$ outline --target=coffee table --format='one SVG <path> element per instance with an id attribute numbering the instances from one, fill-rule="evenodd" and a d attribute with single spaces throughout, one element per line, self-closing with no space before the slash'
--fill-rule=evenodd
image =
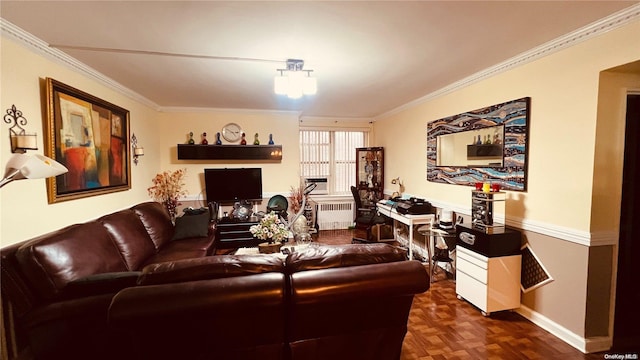
<path id="1" fill-rule="evenodd" d="M 287 249 L 291 252 L 299 251 L 311 245 L 309 244 L 300 244 L 294 243 L 292 244 L 286 244 L 281 247 L 281 251 L 276 253 L 268 254 L 263 254 L 259 253 L 258 247 L 248 247 L 238 248 L 234 255 L 272 255 L 277 256 L 284 259 L 287 255 L 282 252 L 282 250 Z"/>

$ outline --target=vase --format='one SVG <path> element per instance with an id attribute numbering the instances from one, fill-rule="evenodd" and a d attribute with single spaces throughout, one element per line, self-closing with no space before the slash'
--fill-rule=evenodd
<path id="1" fill-rule="evenodd" d="M 261 243 L 258 245 L 259 253 L 264 254 L 271 254 L 280 252 L 282 245 L 280 242 L 264 242 L 266 243 Z"/>
<path id="2" fill-rule="evenodd" d="M 168 199 L 170 200 L 164 200 L 163 204 L 167 210 L 170 216 L 172 222 L 176 222 L 175 221 L 177 214 L 177 207 L 178 203 L 177 200 Z"/>

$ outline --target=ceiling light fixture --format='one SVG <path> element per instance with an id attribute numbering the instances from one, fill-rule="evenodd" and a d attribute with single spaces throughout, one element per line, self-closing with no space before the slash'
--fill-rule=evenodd
<path id="1" fill-rule="evenodd" d="M 317 79 L 311 76 L 312 70 L 304 70 L 304 61 L 299 59 L 287 59 L 286 63 L 287 67 L 286 69 L 276 69 L 280 74 L 274 78 L 274 92 L 279 95 L 287 95 L 289 98 L 296 99 L 300 98 L 304 95 L 315 95 L 317 91 Z"/>

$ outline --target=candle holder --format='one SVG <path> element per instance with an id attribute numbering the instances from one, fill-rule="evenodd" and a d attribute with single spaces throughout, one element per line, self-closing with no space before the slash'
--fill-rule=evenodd
<path id="1" fill-rule="evenodd" d="M 9 129 L 11 148 L 12 153 L 24 153 L 28 150 L 37 150 L 37 133 L 27 133 L 21 125 L 27 125 L 27 119 L 23 117 L 22 112 L 17 109 L 15 105 L 12 105 L 11 108 L 7 109 L 3 118 L 5 123 L 9 124 L 14 123 Z"/>

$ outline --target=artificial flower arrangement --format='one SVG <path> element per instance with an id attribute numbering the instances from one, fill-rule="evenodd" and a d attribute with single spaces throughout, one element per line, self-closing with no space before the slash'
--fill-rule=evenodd
<path id="1" fill-rule="evenodd" d="M 180 205 L 179 200 L 180 197 L 186 195 L 186 191 L 184 189 L 184 180 L 186 173 L 186 169 L 183 168 L 172 172 L 170 171 L 165 171 L 156 175 L 152 180 L 152 186 L 147 189 L 149 196 L 154 200 L 163 204 L 170 214 L 172 221 L 175 220 L 177 213 L 177 206 Z"/>
<path id="2" fill-rule="evenodd" d="M 270 212 L 263 217 L 258 224 L 251 226 L 249 230 L 255 238 L 266 241 L 270 243 L 277 242 L 281 242 L 289 237 L 289 231 L 279 218 L 276 213 Z"/>
<path id="3" fill-rule="evenodd" d="M 308 195 L 306 196 L 304 194 L 304 184 L 301 182 L 298 188 L 291 186 L 290 190 L 290 194 L 288 198 L 290 202 L 290 208 L 294 214 L 298 213 L 302 205 L 302 201 L 305 196 L 308 201 Z"/>

